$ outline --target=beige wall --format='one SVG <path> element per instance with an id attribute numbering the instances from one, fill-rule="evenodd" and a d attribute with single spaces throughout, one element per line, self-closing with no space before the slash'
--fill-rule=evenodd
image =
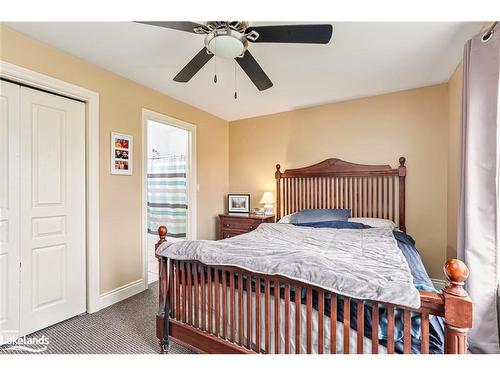
<path id="1" fill-rule="evenodd" d="M 99 93 L 100 99 L 100 260 L 101 292 L 106 292 L 139 279 L 142 271 L 141 242 L 141 109 L 147 108 L 197 125 L 197 145 L 198 181 L 200 189 L 198 196 L 198 237 L 206 239 L 216 238 L 215 219 L 216 215 L 224 210 L 224 197 L 228 189 L 228 123 L 224 120 L 102 69 L 54 48 L 29 38 L 0 25 L 0 59 L 80 86 Z M 122 176 L 110 175 L 110 131 L 116 131 L 132 135 L 134 139 L 134 162 L 135 168 L 133 176 Z"/>
<path id="2" fill-rule="evenodd" d="M 274 190 L 274 178 L 275 164 L 280 163 L 284 169 L 309 165 L 330 157 L 336 157 L 353 162 L 397 165 L 398 158 L 404 155 L 407 159 L 408 172 L 407 183 L 407 231 L 415 238 L 431 277 L 443 279 L 442 266 L 446 258 L 447 239 L 448 125 L 448 89 L 446 84 L 434 86 L 349 101 L 232 122 L 229 127 L 230 192 L 248 192 L 253 196 L 252 207 L 258 206 L 258 200 L 264 190 Z"/>
<path id="3" fill-rule="evenodd" d="M 447 258 L 455 258 L 457 255 L 457 230 L 458 212 L 459 190 L 460 147 L 461 106 L 462 80 L 462 64 L 459 64 L 448 83 L 448 106 L 449 112 L 448 143 L 448 185 L 447 208 L 447 220 L 448 224 L 447 237 Z"/>

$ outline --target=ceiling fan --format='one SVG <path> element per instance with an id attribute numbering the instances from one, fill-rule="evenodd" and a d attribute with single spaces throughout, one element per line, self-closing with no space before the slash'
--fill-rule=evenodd
<path id="1" fill-rule="evenodd" d="M 234 58 L 241 68 L 260 91 L 266 90 L 274 85 L 254 58 L 248 49 L 248 43 L 299 43 L 328 44 L 331 38 L 333 29 L 331 24 L 287 25 L 263 26 L 249 26 L 248 22 L 242 21 L 210 21 L 203 24 L 188 22 L 152 21 L 139 23 L 205 35 L 204 46 L 172 80 L 179 82 L 187 82 L 214 56 L 230 59 Z"/>

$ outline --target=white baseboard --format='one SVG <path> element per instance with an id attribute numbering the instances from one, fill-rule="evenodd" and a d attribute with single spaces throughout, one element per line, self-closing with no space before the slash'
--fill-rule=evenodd
<path id="1" fill-rule="evenodd" d="M 98 308 L 94 310 L 94 312 L 102 309 L 128 298 L 145 290 L 145 284 L 143 279 L 140 279 L 100 295 L 99 298 Z"/>
<path id="2" fill-rule="evenodd" d="M 439 291 L 441 291 L 446 285 L 446 281 L 444 280 L 439 279 L 435 279 L 431 278 L 431 280 L 435 289 Z"/>

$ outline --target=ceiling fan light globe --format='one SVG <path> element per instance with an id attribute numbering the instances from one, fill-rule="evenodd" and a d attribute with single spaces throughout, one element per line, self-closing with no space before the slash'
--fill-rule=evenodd
<path id="1" fill-rule="evenodd" d="M 245 49 L 244 43 L 238 39 L 232 36 L 228 35 L 218 35 L 209 41 L 207 48 L 216 56 L 228 59 L 232 59 L 242 55 Z"/>

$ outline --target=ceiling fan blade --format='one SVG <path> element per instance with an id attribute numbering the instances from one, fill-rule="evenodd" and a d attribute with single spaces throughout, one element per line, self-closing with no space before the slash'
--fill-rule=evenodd
<path id="1" fill-rule="evenodd" d="M 136 23 L 145 24 L 155 26 L 172 29 L 188 32 L 190 32 L 194 33 L 194 28 L 200 27 L 204 27 L 203 25 L 192 22 L 186 21 L 182 21 L 178 22 L 174 21 L 173 22 L 167 21 L 136 21 Z"/>
<path id="2" fill-rule="evenodd" d="M 269 78 L 251 54 L 248 50 L 246 50 L 243 57 L 235 59 L 242 69 L 243 69 L 250 79 L 260 91 L 266 90 L 274 85 Z"/>
<path id="3" fill-rule="evenodd" d="M 248 27 L 245 32 L 246 34 L 252 31 L 255 31 L 260 35 L 253 43 L 301 43 L 324 44 L 328 44 L 332 36 L 333 28 L 331 24 L 315 24 L 313 25 L 288 25 L 266 26 Z"/>
<path id="4" fill-rule="evenodd" d="M 187 82 L 207 63 L 214 55 L 208 52 L 208 50 L 204 47 L 201 51 L 197 53 L 181 71 L 175 76 L 173 80 L 177 82 Z"/>

